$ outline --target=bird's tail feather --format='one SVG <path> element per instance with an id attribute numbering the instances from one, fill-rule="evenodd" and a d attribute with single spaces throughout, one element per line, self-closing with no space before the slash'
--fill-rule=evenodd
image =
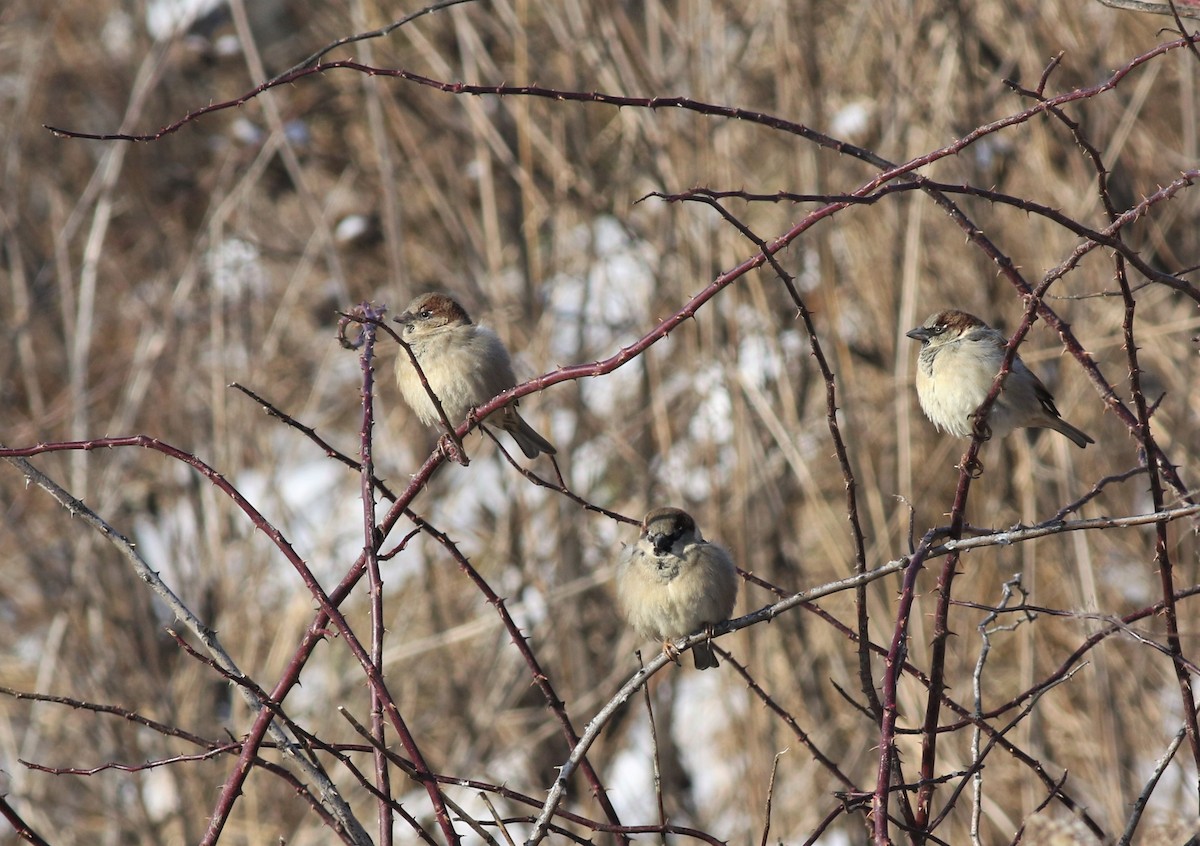
<path id="1" fill-rule="evenodd" d="M 537 432 L 510 406 L 504 410 L 503 426 L 512 436 L 526 457 L 531 459 L 536 457 L 541 453 L 552 455 L 556 454 L 556 448 Z"/>
<path id="2" fill-rule="evenodd" d="M 692 651 L 696 668 L 700 670 L 719 667 L 719 663 L 710 643 L 706 641 L 697 644 L 693 647 Z"/>
<path id="3" fill-rule="evenodd" d="M 1077 446 L 1085 449 L 1087 445 L 1095 443 L 1094 439 L 1079 429 L 1078 429 L 1060 418 L 1055 421 L 1058 424 L 1052 427 L 1072 441 Z"/>

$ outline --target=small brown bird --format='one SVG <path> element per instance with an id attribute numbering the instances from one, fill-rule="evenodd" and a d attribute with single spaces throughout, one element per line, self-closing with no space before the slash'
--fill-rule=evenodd
<path id="1" fill-rule="evenodd" d="M 907 336 L 921 342 L 916 377 L 917 394 L 924 413 L 938 429 L 960 438 L 972 437 L 974 412 L 986 397 L 1001 366 L 1008 338 L 970 313 L 951 309 L 932 315 L 920 326 L 906 332 Z M 1062 419 L 1047 388 L 1017 355 L 1014 359 L 1003 388 L 989 413 L 986 423 L 993 437 L 1003 437 L 1017 428 L 1049 428 L 1061 433 L 1082 449 L 1095 440 Z"/>
<path id="2" fill-rule="evenodd" d="M 727 550 L 703 539 L 691 515 L 677 508 L 665 507 L 652 510 L 644 519 L 638 540 L 624 550 L 618 565 L 616 578 L 618 603 L 624 616 L 640 636 L 662 641 L 664 651 L 673 659 L 679 654 L 672 641 L 712 627 L 730 618 L 737 597 L 738 583 L 736 568 Z M 692 648 L 695 665 L 700 670 L 720 666 L 710 644 L 703 641 Z"/>
<path id="3" fill-rule="evenodd" d="M 456 425 L 466 418 L 468 412 L 517 384 L 509 353 L 497 335 L 489 328 L 475 324 L 457 301 L 441 292 L 417 296 L 395 320 L 402 325 L 401 335 L 412 351 L 452 425 Z M 401 351 L 397 365 L 397 382 L 404 399 L 426 426 L 437 425 L 439 419 L 437 411 L 407 354 Z M 511 434 L 527 458 L 534 458 L 540 453 L 555 454 L 556 449 L 521 418 L 513 401 L 501 409 L 500 425 Z"/>

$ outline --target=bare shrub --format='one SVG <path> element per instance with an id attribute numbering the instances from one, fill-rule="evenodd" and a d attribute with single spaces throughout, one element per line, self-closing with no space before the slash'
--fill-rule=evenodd
<path id="1" fill-rule="evenodd" d="M 0 591 L 0 811 L 26 841 L 62 843 L 297 843 L 571 841 L 1050 843 L 1057 825 L 1081 843 L 1180 843 L 1195 834 L 1200 762 L 1194 701 L 1198 380 L 1197 45 L 1180 21 L 1076 2 L 961 4 L 498 2 L 452 4 L 303 62 L 324 44 L 389 23 L 383 11 L 357 3 L 230 5 L 172 35 L 112 2 L 56 7 L 16 0 L 0 12 L 4 370 L 0 399 L 5 590 Z M 474 428 L 459 428 L 469 465 L 455 465 L 398 402 L 387 321 L 415 291 L 450 290 L 520 354 L 522 413 L 558 447 L 558 460 L 512 461 Z M 1021 357 L 1047 379 L 1065 416 L 1098 441 L 1083 452 L 1053 433 L 968 444 L 937 435 L 914 402 L 912 325 L 947 305 L 974 311 L 1019 340 Z M 720 671 L 678 669 L 622 626 L 609 593 L 613 562 L 651 506 L 683 505 L 744 570 L 737 619 L 719 630 Z"/>

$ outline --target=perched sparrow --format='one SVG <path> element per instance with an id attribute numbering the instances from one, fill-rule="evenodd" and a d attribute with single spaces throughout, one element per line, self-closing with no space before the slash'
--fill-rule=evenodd
<path id="1" fill-rule="evenodd" d="M 937 428 L 957 437 L 971 437 L 974 412 L 986 397 L 1001 366 L 1008 338 L 973 315 L 959 310 L 947 310 L 931 316 L 920 326 L 908 332 L 907 336 L 921 342 L 916 377 L 916 388 L 922 410 Z M 1002 437 L 1017 428 L 1050 428 L 1064 435 L 1081 448 L 1095 442 L 1092 438 L 1062 419 L 1047 388 L 1017 355 L 1002 389 L 985 422 L 993 436 Z"/>
<path id="2" fill-rule="evenodd" d="M 618 602 L 624 616 L 640 636 L 663 641 L 664 651 L 674 659 L 678 653 L 672 641 L 711 627 L 730 618 L 738 591 L 737 573 L 729 553 L 723 547 L 704 541 L 691 515 L 677 508 L 666 507 L 653 510 L 644 519 L 638 541 L 624 550 L 616 572 Z M 702 670 L 719 665 L 708 641 L 693 647 L 695 666 Z"/>
<path id="3" fill-rule="evenodd" d="M 410 346 L 433 391 L 437 395 L 450 422 L 456 425 L 466 417 L 469 411 L 514 386 L 516 381 L 509 353 L 497 335 L 489 328 L 474 324 L 460 304 L 441 292 L 419 295 L 395 320 L 402 325 L 402 337 Z M 425 425 L 435 425 L 439 419 L 437 411 L 407 354 L 401 351 L 397 366 L 397 382 L 403 397 Z M 502 408 L 500 425 L 510 433 L 527 458 L 533 458 L 542 452 L 553 455 L 557 450 L 518 415 L 515 401 Z"/>

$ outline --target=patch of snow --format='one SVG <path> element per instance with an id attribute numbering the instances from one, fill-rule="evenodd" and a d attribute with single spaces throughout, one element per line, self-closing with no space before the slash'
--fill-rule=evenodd
<path id="1" fill-rule="evenodd" d="M 847 103 L 833 116 L 830 126 L 830 131 L 833 136 L 840 139 L 851 141 L 862 138 L 868 130 L 874 109 L 873 101 L 864 98 Z"/>
<path id="2" fill-rule="evenodd" d="M 173 37 L 187 29 L 198 19 L 210 13 L 223 4 L 224 0 L 149 0 L 146 7 L 145 20 L 147 31 L 154 40 L 161 41 Z"/>

